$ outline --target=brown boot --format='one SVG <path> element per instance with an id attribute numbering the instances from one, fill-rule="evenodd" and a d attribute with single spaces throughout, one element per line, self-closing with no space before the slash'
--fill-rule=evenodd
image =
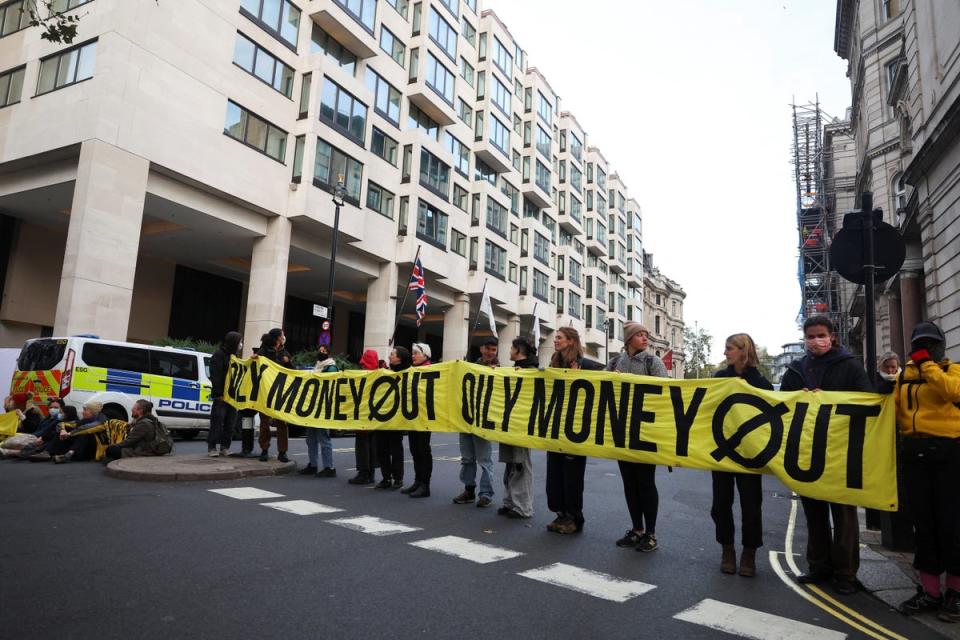
<path id="1" fill-rule="evenodd" d="M 739 576 L 750 577 L 754 577 L 756 573 L 756 563 L 755 559 L 756 555 L 756 548 L 744 547 L 741 556 L 739 571 Z"/>
<path id="2" fill-rule="evenodd" d="M 735 548 L 733 544 L 724 544 L 722 548 L 721 571 L 726 574 L 735 574 L 737 570 L 737 564 Z"/>

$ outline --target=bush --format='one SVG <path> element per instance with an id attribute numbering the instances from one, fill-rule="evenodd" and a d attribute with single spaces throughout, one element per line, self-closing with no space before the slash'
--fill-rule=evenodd
<path id="1" fill-rule="evenodd" d="M 294 368 L 313 367 L 319 359 L 319 352 L 316 350 L 304 350 L 293 355 L 292 360 L 292 364 Z M 346 354 L 340 354 L 333 357 L 340 371 L 359 369 L 359 366 L 352 362 Z"/>
<path id="2" fill-rule="evenodd" d="M 219 343 L 212 343 L 207 341 L 195 339 L 191 337 L 181 339 L 177 338 L 165 337 L 152 342 L 154 346 L 169 347 L 184 349 L 189 349 L 204 353 L 213 354 L 219 347 Z"/>

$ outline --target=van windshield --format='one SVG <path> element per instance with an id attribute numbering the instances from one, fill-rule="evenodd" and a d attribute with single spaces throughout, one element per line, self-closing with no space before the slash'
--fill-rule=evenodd
<path id="1" fill-rule="evenodd" d="M 39 339 L 27 343 L 22 349 L 17 361 L 17 370 L 24 371 L 52 370 L 63 359 L 67 344 L 67 340 Z"/>

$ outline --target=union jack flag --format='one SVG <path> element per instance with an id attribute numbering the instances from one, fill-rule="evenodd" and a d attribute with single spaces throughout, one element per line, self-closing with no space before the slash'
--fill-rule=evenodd
<path id="1" fill-rule="evenodd" d="M 425 289 L 424 271 L 420 259 L 416 258 L 408 288 L 416 292 L 416 300 L 417 326 L 420 326 L 426 313 L 427 303 L 428 300 Z"/>

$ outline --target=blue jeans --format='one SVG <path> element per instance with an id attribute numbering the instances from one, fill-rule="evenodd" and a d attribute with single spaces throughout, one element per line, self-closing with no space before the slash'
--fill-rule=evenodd
<path id="1" fill-rule="evenodd" d="M 478 496 L 494 497 L 493 484 L 492 442 L 467 434 L 460 434 L 459 439 L 461 458 L 461 464 L 460 479 L 465 487 L 477 487 L 476 474 L 478 463 L 481 469 L 479 486 L 476 491 Z"/>
<path id="2" fill-rule="evenodd" d="M 309 461 L 310 465 L 317 468 L 333 468 L 333 452 L 332 441 L 329 429 L 315 428 L 307 427 L 305 436 Z M 323 466 L 318 467 L 318 444 Z"/>

